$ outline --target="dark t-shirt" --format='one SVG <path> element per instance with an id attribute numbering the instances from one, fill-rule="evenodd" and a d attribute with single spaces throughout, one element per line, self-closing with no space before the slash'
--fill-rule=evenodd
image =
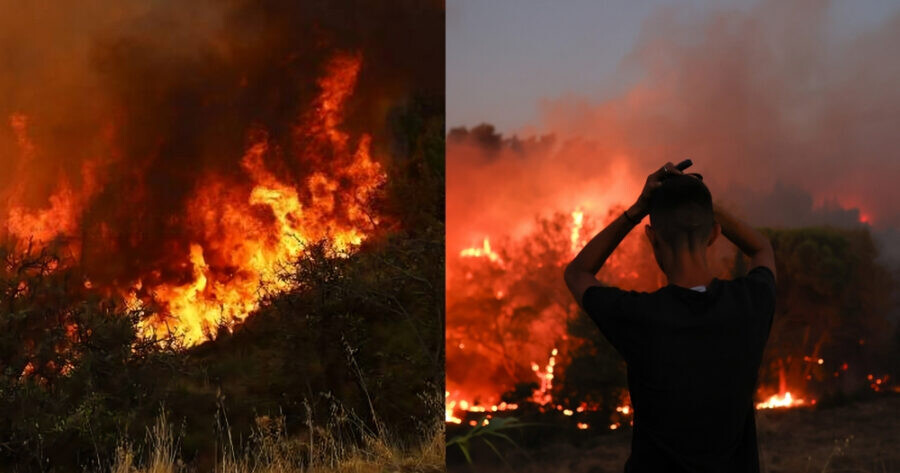
<path id="1" fill-rule="evenodd" d="M 628 383 L 634 411 L 634 422 L 631 455 L 625 467 L 625 472 L 759 472 L 753 398 L 763 351 L 771 327 L 775 304 L 775 281 L 771 270 L 762 266 L 752 269 L 746 276 L 731 280 L 713 280 L 705 292 L 670 285 L 652 293 L 626 291 L 611 287 L 590 287 L 584 293 L 582 306 L 610 342 L 625 359 L 628 370 Z"/>

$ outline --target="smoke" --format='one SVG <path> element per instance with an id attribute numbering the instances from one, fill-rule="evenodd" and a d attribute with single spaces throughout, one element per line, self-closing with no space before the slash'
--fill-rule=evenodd
<path id="1" fill-rule="evenodd" d="M 631 203 L 638 194 L 642 185 L 632 164 L 599 141 L 575 138 L 562 142 L 552 134 L 524 139 L 502 137 L 489 125 L 482 125 L 469 130 L 462 128 L 451 130 L 447 143 L 448 163 L 447 190 L 447 246 L 449 254 L 458 254 L 461 248 L 479 244 L 485 236 L 521 237 L 529 232 L 536 216 L 547 216 L 555 212 L 567 213 L 577 209 L 604 216 L 610 206 Z"/>
<path id="2" fill-rule="evenodd" d="M 443 5 L 440 1 L 245 1 L 108 1 L 34 3 L 3 0 L 0 30 L 3 66 L 0 78 L 0 208 L 0 236 L 60 236 L 78 240 L 80 264 L 96 285 L 118 285 L 139 280 L 183 284 L 194 279 L 203 264 L 218 265 L 230 278 L 242 268 L 228 267 L 228 249 L 209 222 L 227 226 L 225 202 L 249 202 L 253 186 L 264 181 L 298 189 L 302 209 L 288 216 L 310 218 L 311 207 L 334 228 L 349 227 L 372 217 L 359 215 L 360 185 L 368 196 L 376 172 L 367 158 L 370 142 L 374 161 L 386 166 L 391 146 L 386 117 L 391 108 L 415 96 L 444 94 Z M 258 225 L 277 225 L 280 217 L 275 206 L 242 216 Z M 204 262 L 193 248 L 194 243 L 217 248 L 222 259 Z M 222 215 L 198 214 L 196 202 L 206 200 L 222 209 Z M 255 162 L 244 157 L 255 145 L 263 147 Z M 364 185 L 350 177 L 354 173 L 368 176 Z"/>
<path id="3" fill-rule="evenodd" d="M 473 150 L 473 140 L 449 150 L 448 196 L 448 227 L 451 233 L 458 224 L 468 229 L 457 235 L 461 245 L 471 245 L 473 235 L 516 225 L 548 210 L 566 210 L 602 195 L 619 194 L 615 198 L 628 205 L 636 196 L 645 175 L 663 163 L 691 157 L 715 196 L 741 206 L 754 223 L 762 225 L 854 224 L 862 220 L 878 230 L 900 227 L 900 214 L 896 203 L 900 197 L 900 157 L 895 150 L 896 130 L 900 128 L 900 61 L 891 49 L 900 42 L 900 12 L 854 37 L 839 37 L 830 29 L 828 1 L 786 2 L 764 1 L 749 9 L 660 7 L 645 21 L 638 41 L 620 68 L 639 77 L 633 88 L 599 103 L 577 98 L 578 91 L 569 91 L 562 99 L 542 99 L 539 131 L 555 137 L 554 150 L 514 151 L 513 141 L 488 153 Z M 513 202 L 506 217 L 492 213 L 483 226 L 476 209 L 493 207 Z M 494 174 L 492 185 L 476 185 L 480 171 Z"/>

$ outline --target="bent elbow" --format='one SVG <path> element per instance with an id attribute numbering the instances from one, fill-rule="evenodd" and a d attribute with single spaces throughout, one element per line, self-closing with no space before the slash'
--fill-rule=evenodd
<path id="1" fill-rule="evenodd" d="M 565 267 L 563 273 L 563 280 L 566 282 L 567 286 L 571 286 L 572 280 L 573 282 L 578 271 L 577 267 L 573 263 L 575 262 L 569 262 Z"/>
<path id="2" fill-rule="evenodd" d="M 585 281 L 593 280 L 593 276 L 585 268 L 573 261 L 567 265 L 563 273 L 563 278 L 566 285 L 577 299 L 580 297 L 581 287 L 587 282 Z"/>

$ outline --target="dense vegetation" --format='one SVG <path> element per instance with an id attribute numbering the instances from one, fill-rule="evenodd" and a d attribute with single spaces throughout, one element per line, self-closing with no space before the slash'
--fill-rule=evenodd
<path id="1" fill-rule="evenodd" d="M 760 373 L 760 385 L 797 391 L 827 403 L 869 391 L 868 374 L 896 376 L 899 366 L 888 354 L 896 348 L 898 328 L 889 322 L 896 284 L 887 268 L 880 263 L 871 235 L 866 228 L 842 229 L 830 227 L 811 227 L 791 229 L 765 229 L 775 249 L 778 275 L 776 312 Z M 587 317 L 575 317 L 570 324 L 570 334 L 587 342 L 577 348 L 571 362 L 563 372 L 559 394 L 578 403 L 585 399 L 617 401 L 616 391 L 625 388 L 624 364 Z M 731 271 L 733 276 L 740 276 L 748 270 L 746 259 L 736 253 Z M 610 414 L 615 406 L 606 401 L 603 411 Z"/>
<path id="2" fill-rule="evenodd" d="M 377 204 L 385 217 L 382 228 L 351 256 L 334 255 L 326 241 L 310 246 L 303 257 L 287 265 L 281 274 L 295 289 L 266 296 L 260 309 L 232 331 L 224 328 L 202 345 L 186 349 L 175 339 L 147 338 L 138 329 L 138 323 L 149 315 L 150 308 L 128 309 L 122 301 L 85 288 L 83 274 L 61 256 L 64 242 L 37 250 L 22 242 L 7 242 L 0 251 L 4 263 L 0 269 L 0 469 L 22 471 L 66 471 L 108 467 L 122 441 L 140 442 L 163 410 L 175 427 L 182 458 L 200 471 L 208 470 L 220 457 L 222 445 L 242 445 L 270 419 L 278 419 L 292 439 L 309 439 L 315 436 L 331 438 L 331 456 L 373 434 L 398 444 L 414 446 L 436 428 L 443 400 L 444 168 L 443 97 L 419 97 L 389 112 L 382 151 L 393 157 L 387 164 L 389 179 Z M 303 452 L 296 457 L 307 460 L 322 452 Z"/>
<path id="3" fill-rule="evenodd" d="M 778 274 L 776 314 L 760 373 L 760 384 L 775 389 L 783 386 L 817 400 L 819 406 L 840 403 L 849 399 L 877 395 L 868 374 L 887 379 L 878 391 L 887 391 L 900 373 L 897 355 L 900 350 L 900 328 L 890 321 L 892 311 L 896 311 L 897 282 L 883 263 L 867 227 L 850 228 L 818 227 L 764 230 L 775 248 Z M 530 399 L 537 383 L 524 381 L 502 395 L 505 401 L 517 403 L 521 408 L 508 414 L 533 425 L 509 433 L 525 449 L 545 445 L 557 436 L 573 441 L 594 436 L 575 429 L 575 422 L 586 422 L 603 432 L 610 423 L 630 420 L 615 411 L 627 391 L 625 364 L 589 318 L 580 313 L 562 283 L 561 266 L 570 253 L 570 228 L 566 214 L 540 220 L 533 233 L 520 241 L 495 245 L 506 264 L 500 275 L 496 266 L 478 263 L 466 267 L 474 281 L 504 280 L 504 288 L 523 296 L 505 298 L 514 302 L 500 302 L 489 289 L 470 289 L 451 307 L 456 317 L 475 317 L 480 307 L 491 307 L 496 320 L 480 321 L 479 329 L 467 334 L 467 338 L 503 346 L 497 356 L 514 356 L 525 349 L 515 347 L 546 339 L 544 335 L 527 329 L 546 316 L 566 319 L 565 336 L 555 343 L 564 349 L 558 358 L 552 394 L 554 403 L 573 408 L 585 402 L 599 409 L 567 417 L 555 409 L 543 412 Z M 741 276 L 748 270 L 746 258 L 736 252 L 724 264 L 728 277 Z M 652 258 L 629 257 L 618 262 L 637 267 L 638 272 L 656 271 Z M 455 437 L 473 429 L 466 424 L 448 426 L 448 436 Z M 522 381 L 535 378 L 525 366 L 510 371 Z M 599 274 L 601 279 L 614 284 L 607 268 Z M 635 242 L 625 241 L 626 252 L 636 251 Z M 521 366 L 521 359 L 495 365 Z M 452 461 L 462 461 L 459 452 L 450 451 Z M 482 455 L 494 456 L 484 445 Z M 476 413 L 464 421 L 481 418 Z M 466 364 L 477 365 L 480 361 L 472 359 Z"/>

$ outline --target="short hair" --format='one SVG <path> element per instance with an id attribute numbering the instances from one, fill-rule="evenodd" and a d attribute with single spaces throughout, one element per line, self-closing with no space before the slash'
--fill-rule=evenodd
<path id="1" fill-rule="evenodd" d="M 651 227 L 655 229 L 659 237 L 673 249 L 678 250 L 685 248 L 692 251 L 706 247 L 706 241 L 711 233 L 714 223 L 712 200 L 711 194 L 703 182 L 698 178 L 686 175 L 674 175 L 664 179 L 661 186 L 655 190 L 650 200 L 649 211 Z"/>

